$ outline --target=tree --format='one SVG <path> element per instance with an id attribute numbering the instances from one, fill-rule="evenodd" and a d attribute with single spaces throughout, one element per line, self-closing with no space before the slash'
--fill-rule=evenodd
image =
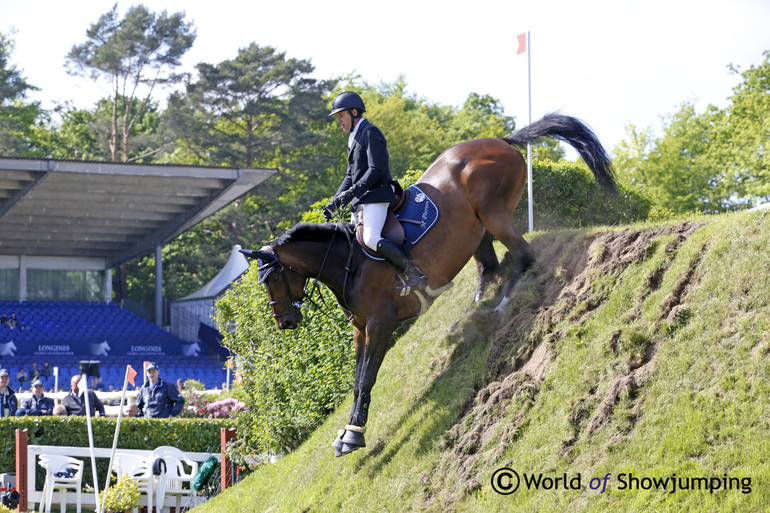
<path id="1" fill-rule="evenodd" d="M 187 84 L 184 91 L 172 94 L 166 110 L 162 115 L 162 130 L 174 131 L 177 144 L 174 152 L 163 156 L 162 162 L 243 167 L 260 166 L 280 169 L 278 175 L 261 185 L 258 191 L 229 206 L 163 247 L 164 269 L 168 269 L 164 285 L 165 297 L 176 298 L 191 293 L 209 280 L 226 261 L 234 244 L 257 248 L 299 220 L 301 213 L 311 204 L 337 186 L 330 177 L 329 170 L 338 164 L 337 152 L 343 145 L 333 151 L 327 141 L 334 128 L 327 118 L 327 97 L 333 82 L 312 80 L 306 76 L 314 70 L 309 61 L 290 58 L 273 48 L 252 44 L 238 52 L 237 57 L 215 64 L 201 63 L 197 65 L 198 79 Z M 155 259 L 151 256 L 128 263 L 129 297 L 141 303 L 152 299 L 152 284 L 148 281 Z"/>
<path id="2" fill-rule="evenodd" d="M 364 100 L 367 111 L 366 116 L 381 129 L 387 138 L 390 157 L 391 172 L 396 179 L 409 170 L 426 170 L 441 153 L 454 144 L 470 139 L 482 137 L 499 137 L 508 135 L 515 130 L 514 118 L 504 115 L 500 102 L 490 96 L 470 93 L 462 109 L 436 104 L 407 92 L 405 78 L 401 75 L 394 83 L 373 86 L 355 77 L 348 77 L 346 84 L 337 90 L 349 89 L 358 91 Z M 340 141 L 344 141 L 344 136 L 340 134 Z M 344 148 L 344 142 L 340 142 L 340 147 Z"/>
<path id="3" fill-rule="evenodd" d="M 180 59 L 191 47 L 195 39 L 195 33 L 191 23 L 185 22 L 183 13 L 168 14 L 165 10 L 159 15 L 152 13 L 143 5 L 131 7 L 122 20 L 118 19 L 116 3 L 111 10 L 101 16 L 87 31 L 88 42 L 73 47 L 67 56 L 68 73 L 110 83 L 112 114 L 111 112 L 110 153 L 112 161 L 133 161 L 160 150 L 162 145 L 156 143 L 154 148 L 135 156 L 131 156 L 131 137 L 134 126 L 150 105 L 155 87 L 177 83 L 184 77 L 172 71 L 180 64 Z"/>
<path id="4" fill-rule="evenodd" d="M 707 212 L 720 212 L 740 209 L 770 199 L 770 159 L 767 148 L 770 137 L 770 52 L 764 52 L 764 62 L 741 73 L 743 81 L 734 88 L 728 108 L 722 110 L 710 104 L 703 113 L 697 113 L 693 104 L 685 101 L 676 114 L 664 118 L 663 136 L 657 139 L 653 136 L 651 128 L 641 131 L 632 126 L 627 128 L 631 140 L 616 147 L 614 163 L 621 181 L 645 188 L 657 205 L 678 213 L 699 210 Z"/>
<path id="5" fill-rule="evenodd" d="M 45 150 L 46 156 L 64 159 L 111 160 L 111 150 L 112 98 L 103 98 L 97 102 L 92 110 L 75 108 L 70 106 L 60 110 L 60 121 L 55 125 L 40 130 L 46 134 L 40 144 Z M 158 103 L 150 102 L 139 113 L 140 101 L 135 98 L 130 109 L 131 115 L 135 119 L 131 131 L 131 150 L 129 156 L 129 161 L 139 159 L 148 162 L 151 157 L 153 146 L 158 139 L 159 121 Z M 119 98 L 118 108 L 123 112 L 125 99 Z"/>
<path id="6" fill-rule="evenodd" d="M 740 185 L 736 193 L 745 198 L 744 203 L 749 204 L 770 199 L 770 51 L 764 51 L 764 62 L 757 66 L 752 66 L 741 74 L 743 80 L 734 88 L 725 122 L 721 127 L 724 138 L 729 137 L 731 143 L 720 152 L 722 157 L 728 159 L 731 164 L 727 178 L 736 180 Z M 730 66 L 732 73 L 740 73 L 736 67 Z"/>
<path id="7" fill-rule="evenodd" d="M 187 85 L 185 94 L 173 94 L 168 105 L 175 125 L 179 127 L 182 143 L 191 151 L 208 162 L 249 167 L 271 163 L 280 152 L 285 152 L 317 141 L 318 137 L 311 127 L 313 120 L 323 119 L 323 96 L 329 91 L 331 83 L 306 78 L 314 69 L 310 61 L 290 58 L 272 47 L 261 47 L 253 43 L 239 51 L 237 57 L 217 64 L 201 63 L 197 64 L 198 80 Z"/>
<path id="8" fill-rule="evenodd" d="M 26 94 L 38 89 L 27 82 L 22 73 L 10 60 L 14 48 L 14 44 L 10 37 L 0 33 L 0 155 L 24 156 L 33 153 L 32 142 L 35 124 L 40 117 L 42 113 L 38 102 L 25 102 Z"/>
<path id="9" fill-rule="evenodd" d="M 515 125 L 514 118 L 505 115 L 500 101 L 488 95 L 481 95 L 474 92 L 469 94 L 464 103 L 462 109 L 457 112 L 454 118 L 451 129 L 454 144 L 471 139 L 483 137 L 505 137 L 515 131 Z"/>

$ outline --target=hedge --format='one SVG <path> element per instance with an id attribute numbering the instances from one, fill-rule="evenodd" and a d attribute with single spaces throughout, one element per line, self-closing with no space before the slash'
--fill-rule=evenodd
<path id="1" fill-rule="evenodd" d="M 538 160 L 533 163 L 533 182 L 534 228 L 538 231 L 557 229 L 570 229 L 601 225 L 627 224 L 647 219 L 652 207 L 652 200 L 644 193 L 627 189 L 618 184 L 618 193 L 614 195 L 609 193 L 600 186 L 585 165 L 566 161 L 554 162 L 547 160 Z M 528 194 L 526 188 L 514 216 L 515 224 L 520 233 L 526 233 L 528 229 Z"/>

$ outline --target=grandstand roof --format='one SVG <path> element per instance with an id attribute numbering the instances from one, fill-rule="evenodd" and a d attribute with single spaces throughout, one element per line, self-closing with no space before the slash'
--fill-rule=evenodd
<path id="1" fill-rule="evenodd" d="M 278 171 L 271 169 L 127 164 L 123 163 L 14 158 L 0 157 L 0 254 L 7 255 L 95 257 L 105 259 L 108 266 L 151 253 L 157 245 L 165 243 L 251 190 Z"/>

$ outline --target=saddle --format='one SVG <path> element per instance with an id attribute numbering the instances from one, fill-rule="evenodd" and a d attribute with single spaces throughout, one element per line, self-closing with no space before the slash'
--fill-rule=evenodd
<path id="1" fill-rule="evenodd" d="M 395 192 L 398 199 L 389 205 L 386 222 L 381 233 L 383 237 L 400 246 L 408 253 L 432 228 L 436 223 L 439 217 L 439 212 L 437 206 L 431 199 L 416 183 L 405 190 L 397 186 Z M 416 315 L 422 315 L 438 296 L 453 286 L 451 281 L 435 289 L 427 285 L 424 291 L 414 291 L 420 302 L 420 312 Z M 356 237 L 359 246 L 368 258 L 381 261 L 385 260 L 382 256 L 368 248 L 363 241 L 363 212 L 359 210 L 355 229 Z"/>
<path id="2" fill-rule="evenodd" d="M 432 228 L 436 223 L 440 215 L 437 206 L 417 183 L 403 191 L 400 186 L 394 187 L 397 199 L 389 205 L 385 226 L 384 225 L 381 236 L 402 247 L 408 253 Z M 385 260 L 365 245 L 362 240 L 363 232 L 363 221 L 360 210 L 357 215 L 356 232 L 356 238 L 365 255 L 373 260 Z"/>

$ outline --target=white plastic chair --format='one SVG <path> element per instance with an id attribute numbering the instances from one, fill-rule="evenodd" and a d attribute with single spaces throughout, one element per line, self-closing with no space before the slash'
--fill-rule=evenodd
<path id="1" fill-rule="evenodd" d="M 112 468 L 112 471 L 116 473 L 119 481 L 123 479 L 127 476 L 136 480 L 139 492 L 147 495 L 147 511 L 152 512 L 153 505 L 154 477 L 152 471 L 152 460 L 148 458 L 138 455 L 129 453 L 116 453 Z M 137 513 L 139 508 L 132 510 Z"/>
<path id="2" fill-rule="evenodd" d="M 166 494 L 175 496 L 175 511 L 180 511 L 182 497 L 190 497 L 194 496 L 196 492 L 192 487 L 192 481 L 198 471 L 198 463 L 187 458 L 183 451 L 171 446 L 163 446 L 154 450 L 152 457 L 153 461 L 159 458 L 163 459 L 166 465 L 166 472 L 158 477 L 156 488 L 156 502 L 158 510 L 162 512 Z M 185 464 L 192 469 L 188 473 L 185 469 Z M 188 482 L 188 488 L 184 487 L 184 482 Z"/>
<path id="3" fill-rule="evenodd" d="M 66 513 L 66 492 L 70 489 L 74 490 L 76 495 L 77 512 L 81 513 L 81 489 L 82 481 L 83 461 L 63 455 L 40 455 L 38 464 L 46 470 L 46 478 L 43 493 L 43 498 L 39 506 L 39 511 L 42 512 L 50 513 L 53 494 L 54 489 L 59 489 L 60 493 L 60 507 L 62 513 Z M 68 469 L 74 469 L 74 474 L 70 477 L 56 477 L 57 473 L 65 472 Z"/>

